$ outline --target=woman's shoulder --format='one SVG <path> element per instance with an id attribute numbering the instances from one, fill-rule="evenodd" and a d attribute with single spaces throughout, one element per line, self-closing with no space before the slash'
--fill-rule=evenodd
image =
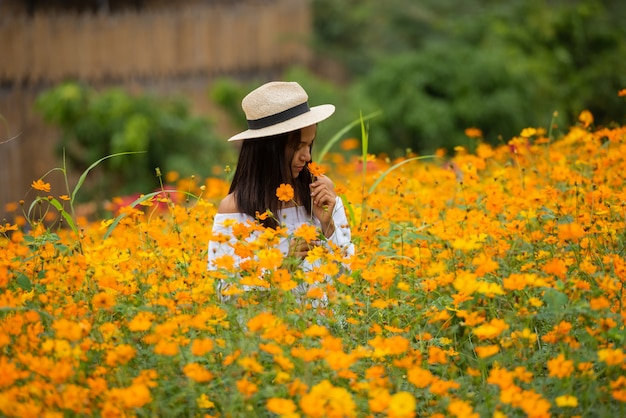
<path id="1" fill-rule="evenodd" d="M 236 203 L 235 197 L 233 193 L 229 193 L 220 203 L 218 209 L 218 213 L 225 214 L 238 213 L 239 211 L 238 207 Z"/>

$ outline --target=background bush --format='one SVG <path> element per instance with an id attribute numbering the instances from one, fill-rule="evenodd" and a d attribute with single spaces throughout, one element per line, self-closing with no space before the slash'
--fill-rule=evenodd
<path id="1" fill-rule="evenodd" d="M 465 2 L 392 0 L 386 2 L 315 0 L 315 46 L 322 62 L 332 60 L 340 64 L 352 85 L 350 94 L 354 114 L 364 107 L 384 109 L 383 117 L 372 124 L 371 151 L 403 153 L 407 146 L 419 151 L 429 151 L 440 146 L 451 148 L 464 141 L 463 130 L 471 125 L 482 129 L 488 142 L 494 143 L 517 134 L 526 126 L 548 126 L 555 110 L 559 113 L 559 126 L 570 126 L 582 109 L 590 109 L 599 125 L 624 121 L 623 101 L 617 99 L 617 92 L 626 86 L 626 74 L 619 69 L 626 68 L 626 26 L 619 22 L 626 12 L 626 3 L 614 0 L 544 1 L 515 0 L 506 2 L 469 0 Z"/>
<path id="2" fill-rule="evenodd" d="M 139 154 L 117 156 L 103 162 L 104 172 L 90 190 L 86 190 L 84 199 L 107 198 L 122 194 L 145 193 L 159 186 L 159 181 L 155 175 L 155 168 L 160 168 L 162 172 L 175 171 L 184 176 L 194 175 L 209 176 L 214 166 L 223 165 L 230 160 L 231 149 L 222 139 L 217 137 L 209 120 L 190 115 L 187 103 L 182 99 L 154 97 L 147 95 L 134 96 L 121 89 L 114 88 L 99 92 L 87 86 L 75 83 L 64 83 L 41 94 L 38 98 L 36 105 L 46 121 L 60 128 L 62 134 L 58 146 L 59 153 L 64 153 L 71 169 L 81 173 L 94 162 L 108 155 L 124 152 L 146 152 Z"/>

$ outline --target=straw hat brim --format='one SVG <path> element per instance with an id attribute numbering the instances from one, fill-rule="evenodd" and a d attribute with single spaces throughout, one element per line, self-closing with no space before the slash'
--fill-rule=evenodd
<path id="1" fill-rule="evenodd" d="M 335 106 L 331 104 L 325 104 L 311 107 L 309 111 L 285 121 L 266 127 L 259 129 L 249 129 L 231 137 L 227 141 L 238 141 L 248 139 L 266 137 L 293 131 L 316 124 L 330 117 L 335 112 Z"/>

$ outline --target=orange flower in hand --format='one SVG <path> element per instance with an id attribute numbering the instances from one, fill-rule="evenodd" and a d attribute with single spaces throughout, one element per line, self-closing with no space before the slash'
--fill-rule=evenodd
<path id="1" fill-rule="evenodd" d="M 276 195 L 280 201 L 286 202 L 291 201 L 294 197 L 294 190 L 292 186 L 288 184 L 282 184 L 277 188 L 276 193 Z"/>
<path id="2" fill-rule="evenodd" d="M 325 169 L 321 166 L 314 162 L 309 162 L 307 166 L 308 171 L 314 176 L 320 176 L 324 175 L 325 171 Z"/>

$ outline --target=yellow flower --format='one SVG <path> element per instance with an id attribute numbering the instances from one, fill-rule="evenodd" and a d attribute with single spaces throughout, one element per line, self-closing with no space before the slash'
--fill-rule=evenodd
<path id="1" fill-rule="evenodd" d="M 564 395 L 556 398 L 555 401 L 558 407 L 576 407 L 578 406 L 578 402 L 577 398 L 571 395 Z"/>
<path id="2" fill-rule="evenodd" d="M 214 407 L 215 405 L 208 397 L 206 394 L 203 394 L 196 398 L 196 402 L 199 408 L 205 409 L 209 409 Z"/>
<path id="3" fill-rule="evenodd" d="M 294 191 L 293 187 L 289 184 L 282 184 L 277 188 L 276 193 L 276 195 L 280 201 L 287 202 L 291 201 L 294 197 Z"/>
<path id="4" fill-rule="evenodd" d="M 389 403 L 388 410 L 388 418 L 411 418 L 415 416 L 416 402 L 415 398 L 411 393 L 402 391 L 404 392 L 399 392 L 391 396 Z"/>
<path id="5" fill-rule="evenodd" d="M 614 366 L 621 365 L 626 361 L 626 357 L 622 349 L 602 349 L 598 351 L 598 356 L 599 360 L 605 363 L 609 366 Z"/>

